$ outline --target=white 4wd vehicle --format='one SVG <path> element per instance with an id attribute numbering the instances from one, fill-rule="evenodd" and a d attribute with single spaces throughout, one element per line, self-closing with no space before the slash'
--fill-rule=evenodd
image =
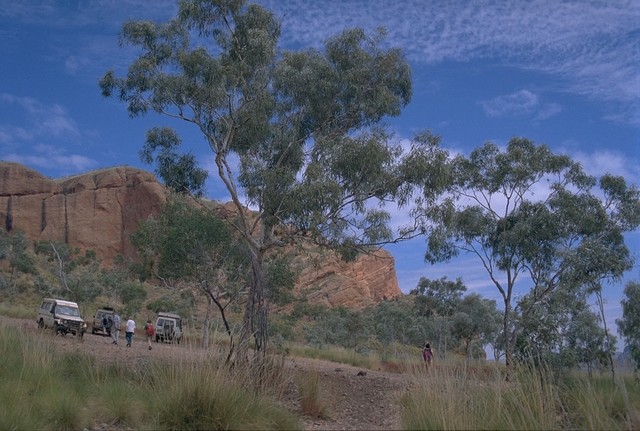
<path id="1" fill-rule="evenodd" d="M 180 316 L 172 313 L 160 312 L 156 321 L 155 329 L 156 333 L 155 338 L 156 342 L 164 341 L 180 343 L 182 336 L 182 321 Z"/>
<path id="2" fill-rule="evenodd" d="M 38 311 L 37 322 L 39 328 L 53 328 L 55 334 L 65 335 L 70 332 L 74 335 L 82 337 L 86 330 L 87 326 L 80 314 L 78 306 L 75 302 L 57 299 L 47 298 L 43 301 Z"/>

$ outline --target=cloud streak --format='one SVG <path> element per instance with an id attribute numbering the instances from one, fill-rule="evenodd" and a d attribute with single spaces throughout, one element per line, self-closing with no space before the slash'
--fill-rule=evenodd
<path id="1" fill-rule="evenodd" d="M 2 156 L 4 160 L 10 161 L 37 168 L 62 170 L 63 175 L 79 172 L 83 172 L 95 168 L 98 164 L 95 160 L 78 154 L 67 154 L 65 150 L 49 145 L 40 144 L 32 147 L 32 153 L 28 154 L 9 153 Z"/>
<path id="2" fill-rule="evenodd" d="M 53 137 L 76 137 L 80 136 L 80 132 L 76 123 L 68 114 L 65 108 L 59 104 L 47 105 L 42 103 L 35 99 L 28 97 L 20 97 L 4 93 L 0 95 L 0 109 L 12 110 L 22 117 L 21 126 L 0 124 L 0 133 L 2 134 L 4 143 L 28 141 L 44 136 Z"/>
<path id="3" fill-rule="evenodd" d="M 640 3 L 631 1 L 574 1 L 560 2 L 545 0 L 502 2 L 450 0 L 407 1 L 370 0 L 335 2 L 328 0 L 261 0 L 260 3 L 282 16 L 285 44 L 292 46 L 320 46 L 321 42 L 344 28 L 356 26 L 371 29 L 382 25 L 389 30 L 389 44 L 403 47 L 410 60 L 417 65 L 431 65 L 447 61 L 463 62 L 480 59 L 486 59 L 495 63 L 548 74 L 561 81 L 562 90 L 612 104 L 609 119 L 639 125 L 640 77 L 638 71 L 640 55 L 636 36 L 640 30 Z"/>
<path id="4" fill-rule="evenodd" d="M 558 2 L 554 0 L 496 2 L 489 0 L 468 1 L 464 0 L 349 0 L 337 2 L 330 0 L 257 0 L 260 4 L 273 11 L 283 22 L 283 48 L 320 47 L 324 40 L 346 28 L 361 27 L 371 30 L 378 27 L 387 28 L 389 44 L 402 47 L 413 64 L 420 68 L 447 61 L 464 62 L 479 60 L 546 74 L 557 79 L 562 90 L 608 104 L 607 120 L 640 125 L 640 76 L 638 69 L 640 54 L 637 36 L 640 31 L 640 2 L 623 0 L 599 1 L 594 0 Z M 111 52 L 117 47 L 112 37 L 119 32 L 123 22 L 128 19 L 166 20 L 176 14 L 175 0 L 161 0 L 151 3 L 144 0 L 94 0 L 83 2 L 77 7 L 48 0 L 28 2 L 5 2 L 0 15 L 15 20 L 54 27 L 70 27 L 78 29 L 77 35 L 87 26 L 98 24 L 105 29 L 103 34 L 78 39 L 79 46 L 72 53 L 65 52 L 66 66 L 68 73 L 77 73 L 80 66 L 104 70 L 105 48 Z M 128 53 L 120 51 L 117 55 L 108 57 L 116 61 Z M 549 114 L 556 114 L 557 107 L 550 106 Z"/>
<path id="5" fill-rule="evenodd" d="M 499 96 L 492 99 L 479 102 L 487 116 L 492 117 L 528 116 L 533 115 L 534 120 L 543 120 L 551 117 L 561 112 L 563 107 L 556 103 L 541 103 L 539 95 L 527 90 L 521 90 L 508 95 Z"/>
<path id="6" fill-rule="evenodd" d="M 10 123 L 0 123 L 0 144 L 3 149 L 2 159 L 19 163 L 38 168 L 53 169 L 62 169 L 70 173 L 94 168 L 98 163 L 91 158 L 75 154 L 67 154 L 62 145 L 53 145 L 49 143 L 70 139 L 76 140 L 83 137 L 75 121 L 68 113 L 64 107 L 58 104 L 45 104 L 33 98 L 23 97 L 2 93 L 0 97 L 0 113 L 12 113 L 4 116 L 6 122 L 8 117 L 14 120 Z M 48 144 L 41 143 L 45 138 Z"/>

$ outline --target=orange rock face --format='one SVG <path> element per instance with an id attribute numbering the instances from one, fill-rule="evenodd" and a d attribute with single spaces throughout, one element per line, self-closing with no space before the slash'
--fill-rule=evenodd
<path id="1" fill-rule="evenodd" d="M 52 240 L 85 250 L 92 249 L 105 265 L 109 265 L 118 254 L 134 259 L 136 254 L 129 238 L 136 229 L 140 221 L 158 213 L 166 199 L 166 191 L 152 173 L 131 167 L 117 167 L 59 179 L 48 179 L 37 172 L 15 163 L 0 162 L 0 220 L 5 231 L 22 230 L 30 240 Z M 296 264 L 300 277 L 295 289 L 296 297 L 306 297 L 309 302 L 329 307 L 342 306 L 353 308 L 361 308 L 401 296 L 393 257 L 386 251 L 381 250 L 369 255 L 362 255 L 354 262 L 344 262 L 330 252 L 307 253 L 296 258 Z M 232 214 L 235 209 L 225 205 Z"/>
<path id="2" fill-rule="evenodd" d="M 394 258 L 385 250 L 379 250 L 369 254 L 360 255 L 355 262 L 345 262 L 332 253 L 323 253 L 321 257 L 313 258 L 311 262 L 307 260 L 299 262 L 300 277 L 295 288 L 296 297 L 306 297 L 309 303 L 323 305 L 329 308 L 340 306 L 348 308 L 361 308 L 374 305 L 385 300 L 391 300 L 402 295 L 398 283 Z"/>
<path id="3" fill-rule="evenodd" d="M 0 218 L 6 231 L 22 230 L 30 240 L 52 240 L 66 243 L 74 247 L 93 250 L 104 263 L 109 264 L 117 254 L 134 257 L 135 251 L 129 240 L 129 235 L 136 230 L 138 221 L 157 213 L 166 199 L 165 190 L 151 173 L 130 167 L 118 167 L 60 179 L 51 180 L 21 165 L 14 163 L 0 162 Z"/>

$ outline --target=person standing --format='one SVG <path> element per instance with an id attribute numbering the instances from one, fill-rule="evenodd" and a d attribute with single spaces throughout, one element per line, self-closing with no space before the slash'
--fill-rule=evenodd
<path id="1" fill-rule="evenodd" d="M 112 344 L 117 345 L 118 343 L 119 337 L 119 333 L 121 329 L 121 319 L 119 315 L 116 311 L 114 311 L 113 318 L 113 327 L 111 335 L 113 339 L 114 340 Z"/>
<path id="2" fill-rule="evenodd" d="M 144 328 L 148 343 L 148 349 L 152 351 L 152 347 L 151 342 L 153 338 L 155 335 L 155 330 L 154 326 L 151 321 L 152 320 L 147 320 L 147 322 Z"/>
<path id="3" fill-rule="evenodd" d="M 433 352 L 431 348 L 429 343 L 426 343 L 422 351 L 423 359 L 427 368 L 430 366 L 433 359 Z"/>
<path id="4" fill-rule="evenodd" d="M 110 316 L 106 314 L 103 317 L 102 323 L 103 329 L 103 333 L 109 336 L 111 336 L 112 325 L 113 323 L 111 316 Z"/>
<path id="5" fill-rule="evenodd" d="M 135 322 L 131 316 L 130 316 L 127 321 L 125 325 L 125 336 L 127 343 L 127 347 L 131 347 L 134 331 L 135 333 L 136 326 Z"/>

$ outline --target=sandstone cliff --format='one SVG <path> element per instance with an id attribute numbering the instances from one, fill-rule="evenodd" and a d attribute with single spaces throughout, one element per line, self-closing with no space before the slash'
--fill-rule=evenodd
<path id="1" fill-rule="evenodd" d="M 166 199 L 166 191 L 152 173 L 129 167 L 117 167 L 59 179 L 48 179 L 37 172 L 15 163 L 0 162 L 0 220 L 5 231 L 22 230 L 30 240 L 51 240 L 63 242 L 81 249 L 91 249 L 107 265 L 119 254 L 129 258 L 135 258 L 135 251 L 129 239 L 130 234 L 136 230 L 138 222 L 158 212 Z M 370 255 L 362 255 L 355 262 L 345 263 L 331 253 L 309 252 L 295 260 L 301 277 L 295 289 L 296 296 L 305 296 L 310 303 L 357 308 L 372 305 L 386 299 L 392 299 L 402 295 L 398 286 L 393 257 L 386 251 L 380 250 Z"/>
<path id="2" fill-rule="evenodd" d="M 136 230 L 138 221 L 158 212 L 165 200 L 165 190 L 151 173 L 130 167 L 117 167 L 54 180 L 49 179 L 34 171 L 15 163 L 0 162 L 0 220 L 5 231 L 22 230 L 30 240 L 52 240 L 62 242 L 81 249 L 91 249 L 108 265 L 118 253 L 131 258 L 135 253 L 128 236 Z"/>

